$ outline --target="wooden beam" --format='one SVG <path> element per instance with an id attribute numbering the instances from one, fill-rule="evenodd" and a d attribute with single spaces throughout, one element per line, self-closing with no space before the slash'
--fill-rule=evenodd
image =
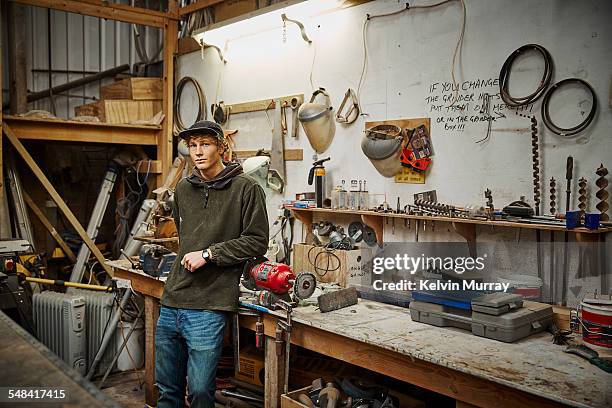
<path id="1" fill-rule="evenodd" d="M 41 209 L 39 208 L 26 191 L 22 191 L 23 196 L 26 203 L 55 240 L 64 252 L 71 262 L 76 263 L 77 258 L 73 252 L 63 239 L 55 228 L 50 222 Z"/>
<path id="2" fill-rule="evenodd" d="M 11 0 L 19 3 L 34 6 L 64 11 L 89 16 L 148 26 L 164 28 L 166 19 L 178 19 L 177 15 L 140 8 L 122 5 L 105 1 L 100 1 L 95 3 L 87 1 L 71 0 Z"/>
<path id="3" fill-rule="evenodd" d="M 8 22 L 7 26 L 8 42 L 9 94 L 9 99 L 10 113 L 15 114 L 25 113 L 27 109 L 26 49 L 25 40 L 26 35 L 25 28 L 24 6 L 13 2 L 7 2 L 8 13 L 7 18 Z"/>
<path id="4" fill-rule="evenodd" d="M 164 62 L 163 73 L 163 95 L 162 108 L 164 115 L 164 119 L 160 136 L 157 145 L 157 158 L 161 163 L 161 171 L 158 175 L 157 180 L 157 186 L 161 186 L 166 178 L 172 164 L 173 144 L 173 105 L 174 101 L 173 97 L 174 89 L 174 60 L 176 49 L 178 29 L 178 23 L 174 20 L 165 20 L 163 60 Z"/>
<path id="5" fill-rule="evenodd" d="M 180 17 L 205 8 L 221 3 L 226 0 L 199 0 L 195 2 L 184 7 L 179 8 L 178 12 Z"/>
<path id="6" fill-rule="evenodd" d="M 265 336 L 265 373 L 264 394 L 267 408 L 281 408 L 280 397 L 283 391 L 283 389 L 285 366 L 285 358 L 284 343 L 277 344 L 274 337 Z M 280 354 L 276 347 L 281 347 Z"/>
<path id="7" fill-rule="evenodd" d="M 158 398 L 158 391 L 155 385 L 155 340 L 156 326 L 160 311 L 159 301 L 151 296 L 145 296 L 145 374 L 144 378 L 145 386 L 145 401 L 148 406 L 156 406 Z"/>
<path id="8" fill-rule="evenodd" d="M 9 224 L 8 203 L 5 197 L 4 177 L 3 168 L 3 138 L 0 134 L 0 238 L 11 236 L 11 229 Z M 2 70 L 3 64 L 0 62 L 0 90 L 4 88 L 2 86 L 3 80 L 3 75 Z M 4 7 L 7 3 L 5 2 L 0 2 L 0 21 L 2 21 L 2 15 Z M 3 41 L 0 41 L 0 55 L 4 56 L 2 46 Z M 0 124 L 2 124 L 3 119 L 2 110 L 0 108 Z M 0 92 L 0 106 L 2 106 L 3 92 Z"/>
<path id="9" fill-rule="evenodd" d="M 54 141 L 75 142 L 122 144 L 147 145 L 156 145 L 161 126 L 152 125 L 137 125 L 109 124 L 97 122 L 84 122 L 65 120 L 57 120 L 30 118 L 4 115 L 4 121 L 8 124 L 19 139 Z"/>
<path id="10" fill-rule="evenodd" d="M 111 277 L 112 275 L 112 269 L 106 265 L 105 258 L 77 219 L 50 182 L 46 176 L 19 140 L 7 123 L 2 123 L 2 128 L 5 135 L 35 175 L 43 185 L 71 225 L 76 231 L 100 264 Z"/>
<path id="11" fill-rule="evenodd" d="M 303 149 L 284 149 L 284 161 L 303 161 Z M 232 152 L 235 153 L 237 158 L 241 159 L 245 159 L 251 157 L 255 157 L 258 151 L 256 150 L 236 150 Z M 269 154 L 269 150 L 264 150 L 264 154 L 265 153 Z"/>
<path id="12" fill-rule="evenodd" d="M 291 99 L 297 98 L 299 104 L 303 103 L 304 98 L 304 94 L 298 94 L 294 95 L 291 95 L 260 100 L 226 105 L 230 110 L 230 115 L 242 113 L 259 111 L 263 111 L 275 108 L 275 99 L 280 99 L 285 106 L 289 106 Z"/>

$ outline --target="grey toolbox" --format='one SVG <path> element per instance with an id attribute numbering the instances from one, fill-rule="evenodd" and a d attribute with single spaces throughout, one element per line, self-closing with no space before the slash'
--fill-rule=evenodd
<path id="1" fill-rule="evenodd" d="M 553 316 L 552 306 L 545 304 L 534 302 L 524 301 L 522 307 L 513 311 L 497 316 L 479 312 L 473 310 L 471 329 L 473 334 L 480 336 L 505 342 L 512 342 L 530 335 L 544 330 L 551 324 Z"/>
<path id="2" fill-rule="evenodd" d="M 493 315 L 501 315 L 513 310 L 520 308 L 523 304 L 523 297 L 520 295 L 502 292 L 494 292 L 472 299 L 471 306 L 473 311 Z"/>
<path id="3" fill-rule="evenodd" d="M 455 327 L 467 330 L 471 330 L 471 311 L 452 307 L 444 305 L 412 300 L 409 306 L 412 321 L 429 324 L 440 327 Z"/>

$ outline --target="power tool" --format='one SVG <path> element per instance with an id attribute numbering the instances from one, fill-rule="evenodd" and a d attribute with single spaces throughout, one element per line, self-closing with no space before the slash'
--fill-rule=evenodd
<path id="1" fill-rule="evenodd" d="M 260 304 L 263 306 L 269 306 L 276 303 L 276 299 L 291 300 L 290 292 L 293 288 L 293 297 L 298 300 L 308 299 L 314 293 L 316 286 L 316 279 L 313 273 L 307 272 L 301 272 L 296 276 L 288 265 L 270 261 L 264 257 L 253 258 L 246 262 L 243 270 L 242 283 L 247 289 L 254 291 L 261 290 L 262 292 L 258 294 Z"/>

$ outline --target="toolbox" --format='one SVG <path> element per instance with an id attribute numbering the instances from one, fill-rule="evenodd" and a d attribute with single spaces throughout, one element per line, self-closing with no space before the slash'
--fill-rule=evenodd
<path id="1" fill-rule="evenodd" d="M 553 310 L 551 305 L 534 302 L 525 301 L 522 307 L 513 311 L 497 316 L 474 311 L 472 314 L 472 333 L 479 336 L 493 339 L 505 342 L 512 342 L 538 332 L 545 330 L 552 322 L 553 314 Z"/>
<path id="2" fill-rule="evenodd" d="M 521 308 L 523 304 L 523 299 L 521 295 L 502 292 L 496 292 L 494 293 L 486 294 L 471 300 L 471 309 L 475 312 L 498 316 L 509 312 L 509 311 Z"/>
<path id="3" fill-rule="evenodd" d="M 409 307 L 412 320 L 418 322 L 429 324 L 440 327 L 454 327 L 467 330 L 471 330 L 471 311 L 461 308 L 457 308 L 446 305 L 412 300 Z"/>
<path id="4" fill-rule="evenodd" d="M 499 315 L 490 314 L 474 311 L 469 311 L 444 305 L 415 301 L 411 301 L 410 310 L 412 320 L 418 322 L 429 324 L 440 327 L 454 327 L 471 331 L 475 335 L 505 342 L 512 342 L 544 330 L 551 324 L 553 316 L 552 306 L 535 302 L 524 301 L 521 308 Z"/>

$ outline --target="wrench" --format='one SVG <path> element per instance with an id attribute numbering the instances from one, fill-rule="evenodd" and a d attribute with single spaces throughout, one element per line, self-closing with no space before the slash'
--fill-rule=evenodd
<path id="1" fill-rule="evenodd" d="M 292 109 L 292 130 L 291 135 L 292 137 L 297 139 L 299 130 L 298 125 L 298 110 L 301 105 L 301 104 L 298 99 L 299 98 L 293 97 L 290 102 L 290 105 Z"/>

